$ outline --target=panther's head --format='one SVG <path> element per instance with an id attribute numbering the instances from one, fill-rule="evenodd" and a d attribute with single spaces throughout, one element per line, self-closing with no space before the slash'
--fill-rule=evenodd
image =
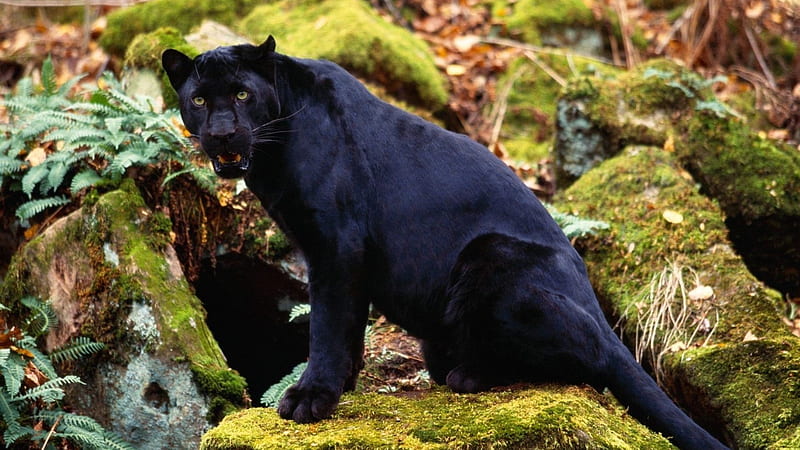
<path id="1" fill-rule="evenodd" d="M 186 127 L 198 142 L 211 161 L 216 174 L 225 178 L 237 178 L 247 174 L 253 160 L 253 146 L 257 139 L 258 127 L 269 122 L 276 115 L 277 95 L 274 87 L 268 78 L 270 72 L 267 68 L 275 49 L 275 39 L 270 35 L 261 46 L 243 45 L 223 47 L 204 53 L 192 59 L 175 49 L 166 49 L 162 55 L 162 65 L 179 97 L 181 114 Z"/>

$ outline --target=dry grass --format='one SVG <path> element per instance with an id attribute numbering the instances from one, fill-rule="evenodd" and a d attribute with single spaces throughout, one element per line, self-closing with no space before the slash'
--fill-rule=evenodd
<path id="1" fill-rule="evenodd" d="M 697 274 L 690 268 L 685 268 L 674 262 L 669 262 L 661 272 L 654 275 L 650 283 L 649 290 L 643 294 L 641 300 L 630 305 L 623 314 L 617 326 L 624 332 L 626 327 L 635 327 L 632 333 L 635 339 L 634 353 L 638 362 L 643 363 L 646 357 L 653 370 L 656 380 L 660 383 L 663 376 L 662 358 L 667 354 L 683 350 L 692 346 L 705 346 L 713 334 L 718 320 L 718 312 L 713 303 L 713 294 L 703 298 L 689 294 L 702 285 Z M 693 286 L 687 290 L 686 273 L 693 278 Z M 713 314 L 713 322 L 709 319 Z"/>

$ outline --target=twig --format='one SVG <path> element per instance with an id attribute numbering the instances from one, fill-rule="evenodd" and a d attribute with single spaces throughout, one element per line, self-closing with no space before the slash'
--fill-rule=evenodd
<path id="1" fill-rule="evenodd" d="M 620 27 L 626 59 L 626 64 L 628 69 L 631 69 L 638 64 L 638 54 L 632 42 L 630 28 L 628 21 L 628 17 L 627 6 L 625 0 L 617 0 L 615 3 L 615 7 L 620 23 Z"/>
<path id="2" fill-rule="evenodd" d="M 529 44 L 509 39 L 493 37 L 482 37 L 481 42 L 489 44 L 515 48 L 541 54 L 547 54 L 566 57 L 569 56 L 577 56 L 589 60 L 605 64 L 619 66 L 607 58 L 605 58 L 587 55 L 575 52 L 565 51 L 557 49 L 531 45 Z"/>
<path id="3" fill-rule="evenodd" d="M 515 82 L 522 74 L 525 70 L 524 67 L 520 67 L 508 80 L 502 89 L 496 102 L 489 119 L 492 124 L 493 124 L 491 136 L 488 148 L 494 149 L 498 141 L 508 106 L 508 97 Z"/>
<path id="4" fill-rule="evenodd" d="M 557 73 L 551 68 L 544 63 L 537 57 L 535 53 L 529 51 L 525 51 L 524 55 L 533 62 L 546 73 L 555 81 L 561 86 L 563 87 L 567 84 L 566 80 Z"/>
<path id="5" fill-rule="evenodd" d="M 708 8 L 708 20 L 702 35 L 698 43 L 694 47 L 690 56 L 687 62 L 687 67 L 692 68 L 702 52 L 703 52 L 715 29 L 718 16 L 719 2 L 707 0 L 704 2 Z M 694 18 L 699 21 L 699 14 Z"/>
<path id="6" fill-rule="evenodd" d="M 693 4 L 688 6 L 684 12 L 675 22 L 668 33 L 665 39 L 656 47 L 655 52 L 657 54 L 661 54 L 672 39 L 675 34 L 683 25 L 693 14 L 695 9 L 695 5 Z"/>
<path id="7" fill-rule="evenodd" d="M 753 51 L 757 61 L 763 73 L 766 78 L 769 85 L 771 89 L 776 89 L 777 87 L 775 80 L 765 61 L 762 53 L 758 45 L 754 36 L 753 36 L 751 28 L 745 25 L 745 33 L 749 43 Z"/>
<path id="8" fill-rule="evenodd" d="M 52 426 L 45 440 L 41 449 L 44 450 L 46 449 L 49 441 L 54 434 L 57 426 L 61 420 L 63 416 L 58 416 L 58 417 Z"/>

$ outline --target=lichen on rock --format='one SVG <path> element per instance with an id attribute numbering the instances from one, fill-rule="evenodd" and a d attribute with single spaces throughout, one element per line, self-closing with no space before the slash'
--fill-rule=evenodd
<path id="1" fill-rule="evenodd" d="M 83 335 L 106 344 L 107 349 L 92 365 L 80 367 L 78 375 L 92 388 L 70 388 L 67 401 L 73 409 L 90 415 L 140 448 L 179 448 L 198 443 L 202 432 L 243 401 L 246 385 L 245 380 L 228 368 L 223 355 L 205 323 L 205 312 L 183 275 L 167 236 L 161 239 L 153 234 L 163 228 L 164 217 L 149 210 L 131 179 L 126 179 L 119 189 L 105 194 L 55 223 L 16 254 L 0 289 L 0 296 L 12 300 L 31 294 L 51 301 L 60 324 L 48 337 L 48 348 L 58 347 L 72 337 Z M 208 379 L 225 379 L 227 383 L 208 383 Z"/>

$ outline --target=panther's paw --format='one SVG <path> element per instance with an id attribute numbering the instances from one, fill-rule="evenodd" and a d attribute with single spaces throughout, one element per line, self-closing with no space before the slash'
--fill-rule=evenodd
<path id="1" fill-rule="evenodd" d="M 461 393 L 475 393 L 489 389 L 492 385 L 473 371 L 463 365 L 459 365 L 448 373 L 446 379 L 446 383 L 454 392 Z"/>
<path id="2" fill-rule="evenodd" d="M 281 401 L 278 407 L 278 413 L 284 419 L 290 419 L 298 423 L 308 423 L 315 422 L 330 417 L 338 405 L 339 394 L 327 389 L 310 387 L 302 387 L 295 385 L 288 389 Z"/>

